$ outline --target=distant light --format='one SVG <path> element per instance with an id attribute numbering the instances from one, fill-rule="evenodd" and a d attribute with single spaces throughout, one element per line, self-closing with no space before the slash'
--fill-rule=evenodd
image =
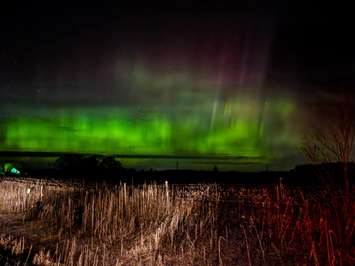
<path id="1" fill-rule="evenodd" d="M 10 173 L 18 175 L 19 173 L 20 175 L 20 170 L 19 172 L 16 168 L 12 168 L 10 171 Z"/>

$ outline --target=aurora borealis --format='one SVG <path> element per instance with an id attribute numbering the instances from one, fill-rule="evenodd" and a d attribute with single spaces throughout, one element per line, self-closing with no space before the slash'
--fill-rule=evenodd
<path id="1" fill-rule="evenodd" d="M 297 136 L 287 122 L 293 115 L 292 103 L 282 102 L 276 103 L 270 107 L 266 106 L 261 110 L 255 111 L 257 103 L 242 104 L 237 102 L 229 102 L 214 114 L 210 114 L 210 119 L 206 120 L 206 115 L 210 110 L 195 111 L 191 114 L 181 112 L 179 115 L 167 114 L 160 112 L 142 114 L 137 116 L 131 109 L 121 110 L 117 108 L 77 109 L 73 108 L 69 109 L 48 111 L 44 114 L 33 117 L 11 117 L 5 122 L 3 150 L 38 151 L 87 152 L 109 153 L 174 155 L 173 154 L 197 155 L 246 156 L 254 157 L 267 156 L 270 149 L 279 145 L 293 145 L 297 140 Z M 275 133 L 269 124 L 277 124 L 281 126 Z"/>
<path id="2" fill-rule="evenodd" d="M 285 36 L 277 32 L 286 6 L 281 5 L 278 9 L 257 7 L 245 8 L 230 12 L 225 9 L 198 13 L 162 12 L 131 12 L 113 9 L 66 10 L 63 14 L 58 11 L 42 14 L 21 12 L 5 18 L 12 23 L 4 32 L 1 57 L 5 64 L 1 64 L 0 151 L 29 152 L 59 152 L 138 155 L 158 155 L 164 157 L 184 156 L 224 158 L 229 157 L 241 158 L 237 162 L 268 164 L 288 162 L 286 168 L 298 162 L 291 162 L 299 151 L 307 118 L 311 115 L 307 106 L 320 103 L 306 92 L 309 84 L 298 80 L 293 69 L 301 66 L 293 43 L 283 44 Z M 319 95 L 332 95 L 332 91 L 316 90 Z M 312 50 L 303 54 L 312 58 Z M 159 161 L 154 166 L 160 167 Z"/>
<path id="3" fill-rule="evenodd" d="M 246 90 L 238 90 L 224 99 L 218 97 L 215 90 L 222 89 L 213 84 L 203 83 L 194 83 L 177 75 L 161 77 L 135 71 L 125 81 L 137 95 L 128 100 L 129 104 L 109 105 L 55 106 L 42 107 L 10 105 L 6 107 L 8 113 L 3 121 L 2 133 L 3 139 L 2 150 L 11 151 L 61 152 L 113 154 L 179 156 L 218 156 L 222 157 L 229 156 L 243 158 L 247 162 L 269 163 L 283 155 L 281 150 L 296 147 L 298 139 L 297 128 L 290 123 L 296 116 L 295 104 L 291 99 L 276 97 L 268 99 L 260 98 Z"/>

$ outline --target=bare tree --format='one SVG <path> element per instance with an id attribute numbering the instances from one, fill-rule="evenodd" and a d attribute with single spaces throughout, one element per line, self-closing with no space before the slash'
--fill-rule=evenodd
<path id="1" fill-rule="evenodd" d="M 304 143 L 303 150 L 308 159 L 313 163 L 329 163 L 340 162 L 343 168 L 344 180 L 344 187 L 345 195 L 349 195 L 350 187 L 348 168 L 349 164 L 353 159 L 353 155 L 355 132 L 355 122 L 351 111 L 342 111 L 336 110 L 332 116 L 324 113 L 325 118 L 322 118 L 322 125 L 317 127 L 316 126 L 306 134 Z"/>

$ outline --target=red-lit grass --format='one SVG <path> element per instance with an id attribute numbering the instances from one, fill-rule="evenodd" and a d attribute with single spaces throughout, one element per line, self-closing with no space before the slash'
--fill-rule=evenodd
<path id="1" fill-rule="evenodd" d="M 0 183 L 0 214 L 21 214 L 23 226 L 33 228 L 25 236 L 17 235 L 17 239 L 21 241 L 21 247 L 29 253 L 26 259 L 40 265 L 267 265 L 350 265 L 354 263 L 354 250 L 352 243 L 354 236 L 354 219 L 355 207 L 353 198 L 344 207 L 344 200 L 341 192 L 314 188 L 310 189 L 297 189 L 285 187 L 281 184 L 270 187 L 250 187 L 207 185 L 176 186 L 155 184 L 135 186 L 120 184 L 114 186 L 102 185 L 84 185 L 47 182 L 33 179 L 29 181 L 6 180 Z M 18 245 L 12 237 L 10 243 L 0 242 L 3 249 L 9 250 Z M 33 238 L 37 228 L 47 231 L 45 237 Z M 2 229 L 0 233 L 10 232 L 11 223 Z"/>

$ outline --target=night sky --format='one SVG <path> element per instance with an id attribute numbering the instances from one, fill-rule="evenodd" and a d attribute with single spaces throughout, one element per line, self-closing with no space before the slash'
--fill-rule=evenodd
<path id="1" fill-rule="evenodd" d="M 166 8 L 159 5 L 147 7 L 134 3 L 130 6 L 106 6 L 102 7 L 31 5 L 1 10 L 0 79 L 0 151 L 71 152 L 136 155 L 191 156 L 202 159 L 211 156 L 223 167 L 225 156 L 236 159 L 225 168 L 237 168 L 241 165 L 273 165 L 275 169 L 291 167 L 304 161 L 300 151 L 303 136 L 313 122 L 322 123 L 326 108 L 354 107 L 355 86 L 355 44 L 352 39 L 353 27 L 348 7 L 317 5 L 298 5 L 275 0 L 262 5 L 256 0 L 230 7 L 208 4 L 201 6 L 181 3 Z M 168 168 L 171 162 L 147 160 L 130 164 Z M 196 163 L 193 168 L 204 167 Z"/>

